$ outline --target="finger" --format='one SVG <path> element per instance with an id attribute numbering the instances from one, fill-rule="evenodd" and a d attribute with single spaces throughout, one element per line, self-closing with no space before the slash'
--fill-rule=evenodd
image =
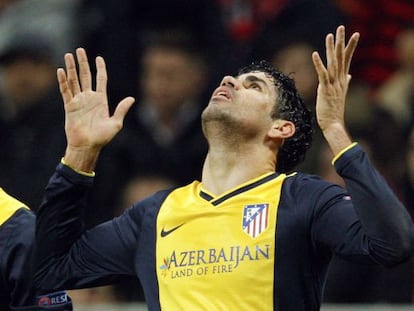
<path id="1" fill-rule="evenodd" d="M 72 93 L 68 85 L 66 77 L 66 74 L 63 68 L 58 68 L 57 71 L 57 78 L 59 86 L 59 88 L 63 101 L 65 105 L 68 104 L 73 97 Z"/>
<path id="2" fill-rule="evenodd" d="M 112 117 L 114 120 L 120 124 L 120 127 L 122 127 L 123 121 L 127 113 L 135 101 L 136 100 L 132 97 L 127 97 L 121 101 L 117 106 Z"/>
<path id="3" fill-rule="evenodd" d="M 97 72 L 96 81 L 97 85 L 96 86 L 96 91 L 99 92 L 105 93 L 106 92 L 107 84 L 107 74 L 105 62 L 103 58 L 99 56 L 96 59 L 96 64 Z"/>
<path id="4" fill-rule="evenodd" d="M 351 37 L 345 49 L 345 64 L 344 64 L 346 72 L 345 70 L 346 75 L 347 74 L 349 73 L 350 66 L 353 55 L 358 43 L 360 36 L 361 35 L 357 32 L 355 32 Z"/>
<path id="5" fill-rule="evenodd" d="M 78 78 L 76 66 L 73 54 L 71 53 L 66 53 L 64 57 L 67 75 L 67 79 L 69 88 L 70 88 L 71 92 L 74 96 L 79 93 L 81 91 Z"/>
<path id="6" fill-rule="evenodd" d="M 329 76 L 328 72 L 323 63 L 320 57 L 318 51 L 317 53 L 316 51 L 312 53 L 312 59 L 316 72 L 318 76 L 319 83 L 323 84 L 325 85 L 329 83 Z"/>
<path id="7" fill-rule="evenodd" d="M 83 91 L 87 91 L 92 89 L 92 80 L 91 75 L 90 68 L 86 52 L 83 48 L 79 48 L 75 50 L 77 51 L 76 52 L 79 68 L 79 75 L 81 87 Z"/>
<path id="8" fill-rule="evenodd" d="M 329 81 L 334 81 L 336 76 L 337 70 L 337 63 L 336 58 L 334 52 L 335 48 L 334 47 L 334 39 L 333 34 L 328 34 L 325 41 L 326 45 L 327 65 L 328 74 L 329 78 Z"/>
<path id="9" fill-rule="evenodd" d="M 344 73 L 343 71 L 345 67 L 344 66 L 344 59 L 345 39 L 345 27 L 341 25 L 337 29 L 336 33 L 335 48 L 336 56 L 338 68 L 337 67 L 338 73 L 338 74 L 343 75 Z"/>

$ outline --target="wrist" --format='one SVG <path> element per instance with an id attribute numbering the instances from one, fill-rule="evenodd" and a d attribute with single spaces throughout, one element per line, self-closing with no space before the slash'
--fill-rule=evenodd
<path id="1" fill-rule="evenodd" d="M 322 129 L 322 131 L 324 136 L 332 151 L 334 156 L 336 156 L 343 150 L 347 147 L 353 143 L 344 125 L 340 123 L 334 123 Z"/>
<path id="2" fill-rule="evenodd" d="M 62 159 L 62 163 L 63 163 L 71 168 L 76 171 L 88 174 L 94 174 L 94 170 L 99 156 L 100 150 L 96 148 L 84 147 L 75 147 L 67 146 L 64 157 Z"/>

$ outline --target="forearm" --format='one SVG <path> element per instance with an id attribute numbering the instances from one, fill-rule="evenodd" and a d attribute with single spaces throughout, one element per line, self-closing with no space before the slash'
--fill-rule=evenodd
<path id="1" fill-rule="evenodd" d="M 335 162 L 335 166 L 339 174 L 344 178 L 347 189 L 351 195 L 353 204 L 360 221 L 363 229 L 369 240 L 369 246 L 379 261 L 387 257 L 388 264 L 393 264 L 406 258 L 412 254 L 414 250 L 414 229 L 412 221 L 406 209 L 393 192 L 382 177 L 370 163 L 367 156 L 358 145 L 352 148 L 342 156 Z"/>
<path id="2" fill-rule="evenodd" d="M 53 282 L 64 282 L 64 276 L 68 267 L 62 268 L 64 264 L 65 258 L 75 241 L 78 240 L 84 229 L 82 215 L 88 190 L 92 184 L 93 178 L 76 174 L 75 172 L 61 164 L 57 167 L 57 171 L 52 177 L 45 191 L 44 199 L 38 211 L 36 229 L 36 269 L 35 280 L 40 288 L 47 288 L 54 287 Z M 75 179 L 76 184 L 72 183 Z"/>
<path id="3" fill-rule="evenodd" d="M 65 165 L 59 164 L 46 189 L 44 199 L 38 213 L 37 220 L 35 267 L 35 282 L 38 288 L 42 292 L 59 289 L 67 289 L 100 286 L 110 283 L 126 275 L 135 275 L 133 260 L 137 243 L 137 231 L 136 224 L 131 218 L 131 209 L 121 217 L 103 223 L 85 231 L 83 223 L 83 215 L 86 202 L 86 197 L 94 179 L 86 174 L 80 174 Z"/>

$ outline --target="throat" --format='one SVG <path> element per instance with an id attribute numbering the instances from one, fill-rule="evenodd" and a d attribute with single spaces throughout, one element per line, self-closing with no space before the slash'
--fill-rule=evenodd
<path id="1" fill-rule="evenodd" d="M 219 151 L 213 152 L 209 151 L 204 164 L 203 169 L 202 180 L 203 186 L 206 190 L 215 195 L 220 195 L 248 181 L 268 173 L 275 171 L 275 161 L 270 156 L 267 160 L 263 155 L 256 156 L 257 151 L 247 152 L 226 151 L 222 149 Z"/>

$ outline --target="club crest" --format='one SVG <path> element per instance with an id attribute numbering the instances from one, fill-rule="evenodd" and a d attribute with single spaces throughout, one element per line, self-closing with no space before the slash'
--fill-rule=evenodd
<path id="1" fill-rule="evenodd" d="M 258 236 L 267 228 L 268 224 L 269 204 L 267 203 L 260 204 L 253 204 L 244 206 L 243 215 L 243 221 L 242 225 L 243 231 L 252 237 L 255 238 Z"/>

